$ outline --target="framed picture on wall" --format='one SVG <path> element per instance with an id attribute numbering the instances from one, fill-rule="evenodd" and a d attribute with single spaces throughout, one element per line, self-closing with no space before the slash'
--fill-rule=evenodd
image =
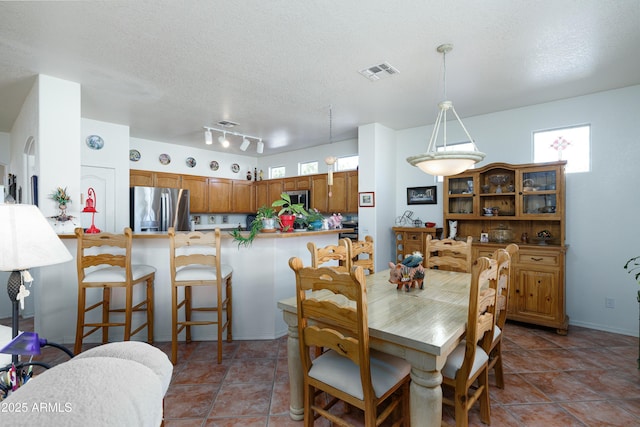
<path id="1" fill-rule="evenodd" d="M 359 207 L 374 207 L 375 205 L 375 196 L 374 192 L 360 192 L 359 195 Z"/>
<path id="2" fill-rule="evenodd" d="M 424 187 L 413 187 L 407 188 L 407 205 L 430 204 L 437 204 L 437 186 L 428 186 Z"/>

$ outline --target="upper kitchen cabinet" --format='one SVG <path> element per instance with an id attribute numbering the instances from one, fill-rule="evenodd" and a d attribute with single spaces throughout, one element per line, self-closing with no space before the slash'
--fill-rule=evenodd
<path id="1" fill-rule="evenodd" d="M 182 188 L 189 190 L 190 198 L 190 211 L 193 213 L 207 213 L 209 208 L 208 203 L 208 178 L 203 176 L 194 176 L 186 175 L 182 177 Z"/>
<path id="2" fill-rule="evenodd" d="M 182 177 L 180 174 L 176 174 L 156 172 L 155 175 L 155 182 L 154 187 L 170 188 L 181 188 L 182 184 Z"/>
<path id="3" fill-rule="evenodd" d="M 327 174 L 320 174 L 318 175 L 312 175 L 310 179 L 311 179 L 311 195 L 310 193 L 311 200 L 309 204 L 309 208 L 314 208 L 323 213 L 328 213 L 328 197 Z"/>
<path id="4" fill-rule="evenodd" d="M 347 212 L 347 202 L 348 192 L 346 172 L 337 172 L 333 174 L 333 184 L 331 188 L 331 194 L 328 198 L 328 213 L 343 213 Z"/>
<path id="5" fill-rule="evenodd" d="M 283 191 L 308 190 L 311 188 L 311 182 L 309 176 L 297 176 L 299 177 L 283 178 Z"/>
<path id="6" fill-rule="evenodd" d="M 181 188 L 181 176 L 182 175 L 141 170 L 130 170 L 130 187 L 137 186 L 159 187 L 168 188 Z"/>
<path id="7" fill-rule="evenodd" d="M 280 195 L 283 191 L 283 179 L 269 179 L 271 180 L 258 181 L 254 183 L 255 199 L 255 210 L 263 206 L 271 206 L 272 202 L 280 198 Z"/>
<path id="8" fill-rule="evenodd" d="M 359 200 L 358 179 L 358 170 L 346 172 L 347 180 L 347 205 L 346 212 L 351 213 L 358 213 L 358 209 L 359 205 L 358 200 Z"/>
<path id="9" fill-rule="evenodd" d="M 256 211 L 255 194 L 255 187 L 251 181 L 232 180 L 232 195 L 231 199 L 232 207 L 232 212 L 237 213 L 252 213 Z"/>
<path id="10" fill-rule="evenodd" d="M 208 212 L 213 213 L 227 213 L 231 212 L 232 181 L 227 179 L 219 178 L 208 178 Z"/>

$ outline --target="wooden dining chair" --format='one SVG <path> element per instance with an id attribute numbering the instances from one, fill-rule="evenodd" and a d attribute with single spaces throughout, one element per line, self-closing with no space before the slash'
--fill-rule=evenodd
<path id="1" fill-rule="evenodd" d="M 333 261 L 337 261 L 337 264 L 330 266 L 338 271 L 349 272 L 351 269 L 352 264 L 349 255 L 349 244 L 352 242 L 348 239 L 344 238 L 339 240 L 337 245 L 329 245 L 318 248 L 314 242 L 308 242 L 307 247 L 311 255 L 311 267 L 318 268 Z"/>
<path id="2" fill-rule="evenodd" d="M 177 364 L 178 335 L 182 330 L 186 330 L 186 343 L 191 342 L 191 326 L 217 325 L 217 361 L 219 365 L 222 361 L 222 348 L 223 334 L 226 329 L 226 342 L 232 342 L 232 277 L 233 271 L 230 266 L 221 262 L 221 232 L 219 228 L 212 232 L 176 232 L 172 226 L 168 231 L 170 242 L 170 268 L 172 303 L 172 354 L 171 359 L 173 364 Z M 202 305 L 194 307 L 195 300 L 192 295 L 193 287 L 213 287 L 215 292 L 215 305 Z M 216 316 L 212 319 L 203 319 L 195 320 L 192 316 L 193 312 L 215 312 Z M 183 299 L 179 300 L 178 288 L 184 288 Z M 184 317 L 179 320 L 179 310 L 184 307 Z"/>
<path id="3" fill-rule="evenodd" d="M 444 239 L 440 240 L 434 239 L 431 235 L 427 235 L 424 251 L 424 264 L 425 268 L 435 268 L 444 270 L 466 272 L 471 272 L 472 260 L 472 237 L 468 236 L 466 241 L 459 241 L 451 239 Z"/>
<path id="4" fill-rule="evenodd" d="M 373 274 L 375 271 L 374 256 L 374 245 L 373 238 L 368 235 L 362 240 L 353 241 L 347 238 L 348 242 L 349 250 L 352 266 L 360 266 L 369 274 Z"/>
<path id="5" fill-rule="evenodd" d="M 81 228 L 75 228 L 77 244 L 77 257 L 78 297 L 76 335 L 74 349 L 74 354 L 79 354 L 82 350 L 83 339 L 99 330 L 102 330 L 102 344 L 109 342 L 109 327 L 124 327 L 124 341 L 129 341 L 130 337 L 147 328 L 147 343 L 153 343 L 154 321 L 154 294 L 153 289 L 156 269 L 149 265 L 131 264 L 132 234 L 131 228 L 125 228 L 123 234 L 106 233 L 88 234 Z M 124 308 L 112 308 L 112 301 L 114 288 L 122 288 L 124 292 Z M 87 307 L 87 290 L 93 288 L 102 289 L 102 299 Z M 146 320 L 132 331 L 132 320 L 134 312 L 146 312 Z M 101 322 L 87 322 L 86 314 L 101 307 Z M 144 287 L 144 295 L 141 301 L 134 304 L 134 287 L 137 283 Z M 124 313 L 124 318 L 121 322 L 111 318 L 111 313 Z M 86 332 L 85 328 L 92 328 Z"/>
<path id="6" fill-rule="evenodd" d="M 504 377 L 503 372 L 501 346 L 507 314 L 509 289 L 513 280 L 513 272 L 511 268 L 514 258 L 519 250 L 518 244 L 510 244 L 504 249 L 499 249 L 495 251 L 492 257 L 497 263 L 497 276 L 495 281 L 493 281 L 493 285 L 496 290 L 496 304 L 494 312 L 494 324 L 491 333 L 485 336 L 486 343 L 483 347 L 488 348 L 489 359 L 488 370 L 495 369 L 495 374 L 496 386 L 502 390 L 504 387 Z"/>
<path id="7" fill-rule="evenodd" d="M 339 272 L 329 267 L 303 267 L 301 258 L 293 257 L 288 262 L 295 274 L 296 284 L 298 329 L 304 384 L 304 426 L 311 427 L 317 417 L 323 417 L 340 426 L 352 425 L 330 409 L 339 401 L 362 410 L 364 414 L 364 426 L 369 427 L 378 426 L 392 414 L 398 416 L 394 425 L 409 426 L 409 396 L 410 364 L 403 359 L 370 349 L 365 276 L 362 267 L 354 267 L 350 273 Z M 308 291 L 332 292 L 332 297 L 318 300 L 307 294 Z M 310 358 L 310 350 L 314 347 L 323 347 L 328 350 L 315 358 Z M 327 393 L 332 398 L 327 402 L 316 398 L 317 391 Z M 384 402 L 384 410 L 379 409 Z"/>
<path id="8" fill-rule="evenodd" d="M 443 386 L 453 387 L 453 398 L 443 397 L 443 403 L 453 406 L 455 410 L 456 427 L 468 426 L 468 412 L 475 402 L 479 401 L 481 421 L 486 424 L 490 424 L 490 407 L 488 383 L 488 354 L 485 348 L 477 343 L 482 342 L 486 333 L 491 333 L 494 321 L 492 312 L 496 301 L 496 295 L 495 288 L 490 286 L 489 282 L 495 279 L 497 262 L 481 256 L 473 264 L 469 299 L 466 338 L 450 353 L 442 370 Z"/>

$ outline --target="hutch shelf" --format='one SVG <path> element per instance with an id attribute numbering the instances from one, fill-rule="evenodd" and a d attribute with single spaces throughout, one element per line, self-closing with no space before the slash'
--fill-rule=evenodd
<path id="1" fill-rule="evenodd" d="M 521 249 L 513 262 L 513 279 L 509 297 L 508 318 L 519 321 L 555 328 L 559 334 L 568 334 L 568 319 L 565 308 L 565 255 L 567 248 L 565 241 L 565 180 L 564 171 L 566 160 L 548 163 L 520 164 L 493 163 L 478 169 L 469 170 L 457 175 L 444 178 L 444 235 L 449 236 L 455 220 L 457 228 L 456 238 L 473 237 L 474 257 L 491 255 L 494 250 L 509 243 L 517 243 Z"/>

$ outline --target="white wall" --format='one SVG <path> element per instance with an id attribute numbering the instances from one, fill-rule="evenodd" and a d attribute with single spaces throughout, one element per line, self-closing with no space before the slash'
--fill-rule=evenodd
<path id="1" fill-rule="evenodd" d="M 463 118 L 464 123 L 481 151 L 488 154 L 481 166 L 493 162 L 532 163 L 532 131 L 583 124 L 591 124 L 592 161 L 591 172 L 567 175 L 567 243 L 569 247 L 566 266 L 567 313 L 570 317 L 570 324 L 638 336 L 638 304 L 635 297 L 638 286 L 622 268 L 627 259 L 640 254 L 640 230 L 637 219 L 640 208 L 640 200 L 637 196 L 637 186 L 640 181 L 640 170 L 637 165 L 640 158 L 640 85 L 626 88 L 475 117 Z M 396 156 L 397 178 L 396 215 L 411 207 L 423 219 L 428 218 L 442 225 L 442 185 L 438 185 L 438 205 L 425 207 L 407 206 L 403 190 L 407 187 L 422 185 L 433 185 L 433 178 L 406 164 L 406 157 L 425 151 L 432 126 L 397 131 L 397 152 Z M 605 309 L 605 298 L 615 298 L 615 309 Z M 457 140 L 450 133 L 449 143 Z"/>
<path id="2" fill-rule="evenodd" d="M 267 179 L 269 167 L 285 167 L 285 177 L 291 177 L 298 176 L 298 164 L 306 162 L 318 161 L 318 173 L 326 173 L 328 169 L 324 161 L 325 157 L 331 155 L 337 157 L 342 157 L 358 155 L 358 139 L 351 139 L 312 147 L 307 149 L 290 151 L 285 153 L 271 155 L 257 156 L 257 168 L 263 170 L 265 179 Z"/>

